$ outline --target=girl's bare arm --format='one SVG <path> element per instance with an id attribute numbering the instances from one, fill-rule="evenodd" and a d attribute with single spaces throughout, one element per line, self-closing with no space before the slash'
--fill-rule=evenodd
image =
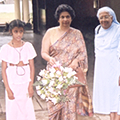
<path id="1" fill-rule="evenodd" d="M 6 72 L 7 66 L 7 62 L 3 61 L 2 62 L 2 76 L 4 83 L 8 96 L 8 98 L 12 100 L 13 98 L 14 100 L 14 95 L 11 89 L 10 88 L 9 84 L 8 83 Z"/>

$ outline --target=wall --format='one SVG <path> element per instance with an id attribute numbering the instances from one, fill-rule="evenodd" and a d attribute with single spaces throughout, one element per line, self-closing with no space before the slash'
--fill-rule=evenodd
<path id="1" fill-rule="evenodd" d="M 108 0 L 111 2 L 109 4 L 112 9 L 113 9 L 116 14 L 118 20 L 120 23 L 120 0 Z"/>
<path id="2" fill-rule="evenodd" d="M 94 9 L 93 6 L 93 1 L 95 0 L 41 0 L 41 2 L 39 2 L 39 0 L 32 0 L 33 2 L 33 23 L 35 27 L 33 28 L 37 30 L 33 32 L 35 32 L 38 31 L 39 33 L 38 26 L 43 23 L 40 20 L 41 16 L 40 9 L 44 7 L 45 7 L 46 12 L 45 16 L 46 20 L 46 26 L 45 24 L 46 29 L 47 29 L 54 26 L 58 25 L 58 22 L 55 20 L 54 15 L 55 9 L 56 9 L 58 5 L 63 4 L 68 4 L 75 10 L 76 16 L 71 25 L 72 26 L 81 30 L 94 30 L 94 29 L 99 23 L 97 17 L 96 18 L 97 9 Z M 99 8 L 104 6 L 108 6 L 112 8 L 115 12 L 119 21 L 120 21 L 120 14 L 119 12 L 120 0 L 98 0 L 99 2 Z M 41 8 L 41 4 L 43 6 Z M 36 1 L 36 3 L 34 2 Z M 37 5 L 35 4 L 37 3 Z"/>

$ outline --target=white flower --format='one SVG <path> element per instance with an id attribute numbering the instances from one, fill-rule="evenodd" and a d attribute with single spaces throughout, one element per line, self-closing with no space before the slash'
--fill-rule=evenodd
<path id="1" fill-rule="evenodd" d="M 51 87 L 51 88 L 47 90 L 52 93 L 55 92 L 53 91 L 55 90 Z"/>
<path id="2" fill-rule="evenodd" d="M 61 84 L 57 84 L 59 85 L 55 88 L 61 89 L 63 85 Z"/>
<path id="3" fill-rule="evenodd" d="M 51 79 L 53 76 L 54 78 L 54 73 L 52 71 L 50 74 Z"/>
<path id="4" fill-rule="evenodd" d="M 53 67 L 50 69 L 48 70 L 52 73 L 55 73 L 56 71 Z"/>
<path id="5" fill-rule="evenodd" d="M 45 69 L 44 69 L 42 70 L 41 70 L 39 74 L 40 76 L 44 76 L 45 74 Z"/>
<path id="6" fill-rule="evenodd" d="M 41 98 L 44 99 L 46 98 L 45 94 L 40 95 Z"/>
<path id="7" fill-rule="evenodd" d="M 38 81 L 42 79 L 41 78 L 40 76 L 37 76 L 37 79 Z"/>
<path id="8" fill-rule="evenodd" d="M 48 96 L 51 94 L 47 91 L 45 91 L 45 95 Z"/>
<path id="9" fill-rule="evenodd" d="M 66 77 L 68 76 L 63 76 L 64 79 L 68 78 Z"/>
<path id="10" fill-rule="evenodd" d="M 63 71 L 65 69 L 61 66 L 60 65 L 60 70 Z"/>
<path id="11" fill-rule="evenodd" d="M 37 91 L 37 94 L 40 95 L 41 95 L 41 91 Z"/>
<path id="12" fill-rule="evenodd" d="M 72 68 L 65 67 L 64 70 L 64 71 L 69 73 L 72 72 Z"/>
<path id="13" fill-rule="evenodd" d="M 51 100 L 54 104 L 54 106 L 57 102 L 57 99 L 55 98 L 51 98 Z"/>
<path id="14" fill-rule="evenodd" d="M 58 94 L 61 95 L 61 92 L 59 91 L 58 90 Z"/>
<path id="15" fill-rule="evenodd" d="M 62 65 L 58 62 L 60 61 L 57 61 L 56 64 L 57 68 L 58 67 Z"/>
<path id="16" fill-rule="evenodd" d="M 51 100 L 51 98 L 49 97 L 47 97 L 46 100 L 47 101 Z"/>
<path id="17" fill-rule="evenodd" d="M 61 75 L 61 72 L 59 71 L 56 72 L 57 75 Z"/>
<path id="18" fill-rule="evenodd" d="M 54 85 L 55 81 L 50 81 L 49 87 L 52 87 Z"/>
<path id="19" fill-rule="evenodd" d="M 58 95 L 58 93 L 54 91 L 53 93 L 54 95 Z"/>
<path id="20" fill-rule="evenodd" d="M 67 83 L 69 82 L 68 79 L 64 79 L 65 83 L 69 84 Z"/>
<path id="21" fill-rule="evenodd" d="M 41 82 L 44 84 L 42 85 L 47 85 L 48 81 L 46 79 L 42 79 Z"/>
<path id="22" fill-rule="evenodd" d="M 61 75 L 59 78 L 59 81 L 63 81 L 63 77 Z"/>
<path id="23" fill-rule="evenodd" d="M 71 72 L 72 76 L 78 74 L 74 71 Z"/>
<path id="24" fill-rule="evenodd" d="M 52 67 L 56 67 L 60 68 L 61 65 L 58 60 Z"/>
<path id="25" fill-rule="evenodd" d="M 40 86 L 36 86 L 36 90 L 39 90 L 40 88 Z"/>
<path id="26" fill-rule="evenodd" d="M 70 73 L 68 73 L 67 76 L 69 78 L 71 78 L 72 74 Z"/>
<path id="27" fill-rule="evenodd" d="M 46 88 L 47 89 L 49 89 L 48 85 Z"/>

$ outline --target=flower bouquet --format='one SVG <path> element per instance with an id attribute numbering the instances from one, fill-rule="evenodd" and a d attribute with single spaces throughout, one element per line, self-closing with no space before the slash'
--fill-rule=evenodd
<path id="1" fill-rule="evenodd" d="M 82 84 L 76 79 L 79 79 L 75 76 L 76 74 L 76 72 L 71 68 L 66 67 L 62 67 L 59 63 L 60 62 L 55 62 L 57 63 L 48 70 L 43 69 L 43 70 L 40 71 L 39 76 L 37 76 L 37 80 L 34 84 L 35 87 L 36 85 L 36 89 L 37 93 L 41 98 L 46 100 L 47 101 L 51 100 L 54 104 L 61 102 L 64 102 L 70 99 L 67 98 L 66 92 L 67 94 L 67 90 L 69 87 L 70 86 L 77 84 Z"/>

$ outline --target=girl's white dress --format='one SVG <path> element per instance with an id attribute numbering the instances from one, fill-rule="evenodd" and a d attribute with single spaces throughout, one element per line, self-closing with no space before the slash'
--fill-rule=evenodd
<path id="1" fill-rule="evenodd" d="M 35 56 L 36 58 L 36 53 L 31 43 L 27 42 L 21 47 L 17 48 L 12 47 L 8 44 L 6 44 L 1 47 L 0 54 L 0 59 L 6 62 L 7 62 L 8 68 L 7 66 L 6 72 L 9 85 L 14 94 L 15 99 L 14 100 L 10 100 L 7 96 L 7 91 L 6 94 L 6 120 L 35 120 L 35 116 L 34 109 L 33 105 L 32 100 L 28 95 L 28 86 L 30 81 L 31 81 L 30 77 L 30 73 L 29 60 L 34 58 Z M 11 63 L 13 64 L 17 64 L 20 62 L 18 61 L 23 61 L 24 64 L 29 64 L 21 67 L 13 66 L 8 65 Z"/>

